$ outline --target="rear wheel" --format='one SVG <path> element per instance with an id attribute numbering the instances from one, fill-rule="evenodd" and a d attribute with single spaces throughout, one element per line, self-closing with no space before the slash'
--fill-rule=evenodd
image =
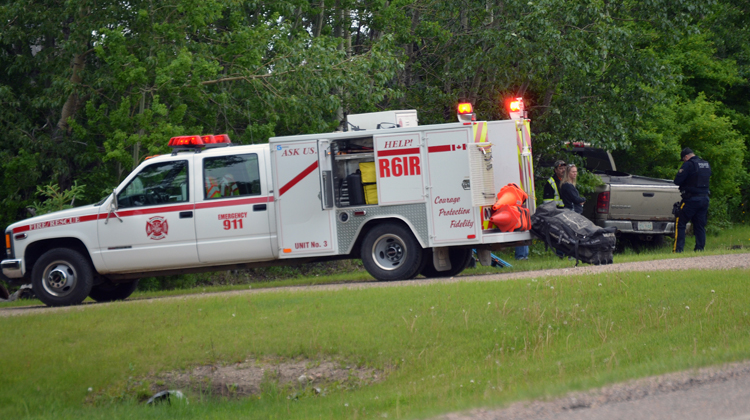
<path id="1" fill-rule="evenodd" d="M 131 281 L 126 283 L 114 283 L 105 280 L 104 282 L 93 287 L 89 295 L 92 299 L 98 302 L 108 302 L 127 299 L 136 289 L 138 284 L 138 280 Z"/>
<path id="2" fill-rule="evenodd" d="M 472 258 L 472 249 L 468 248 L 453 248 L 449 248 L 449 257 L 451 264 L 451 269 L 444 271 L 437 271 L 434 266 L 432 249 L 425 250 L 425 256 L 428 260 L 421 272 L 422 275 L 429 278 L 432 277 L 450 277 L 458 275 L 467 268 Z"/>
<path id="3" fill-rule="evenodd" d="M 42 302 L 49 306 L 65 306 L 79 304 L 88 296 L 93 284 L 93 269 L 88 259 L 80 253 L 74 250 L 65 248 L 57 248 L 48 251 L 39 258 L 34 265 L 32 272 L 32 283 L 35 294 Z"/>
<path id="4" fill-rule="evenodd" d="M 389 223 L 376 226 L 367 233 L 362 243 L 361 256 L 364 266 L 369 273 L 378 280 L 383 281 L 403 280 L 410 279 L 418 274 L 422 260 L 422 248 L 409 229 L 401 225 Z"/>

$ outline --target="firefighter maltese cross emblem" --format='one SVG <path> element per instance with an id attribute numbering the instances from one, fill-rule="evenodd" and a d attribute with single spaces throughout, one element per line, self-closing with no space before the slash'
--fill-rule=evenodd
<path id="1" fill-rule="evenodd" d="M 168 233 L 168 222 L 164 217 L 156 216 L 149 219 L 146 224 L 146 232 L 148 237 L 153 240 L 160 240 L 166 237 Z"/>

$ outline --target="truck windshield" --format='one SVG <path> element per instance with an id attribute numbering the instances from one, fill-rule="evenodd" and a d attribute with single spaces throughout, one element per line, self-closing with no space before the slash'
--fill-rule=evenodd
<path id="1" fill-rule="evenodd" d="M 118 207 L 122 208 L 177 203 L 189 201 L 188 182 L 188 163 L 184 160 L 166 162 L 156 163 L 145 167 L 128 184 L 118 195 Z"/>

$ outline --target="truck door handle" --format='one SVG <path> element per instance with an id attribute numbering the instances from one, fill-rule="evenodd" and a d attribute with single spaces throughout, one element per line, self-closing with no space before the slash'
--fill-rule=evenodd
<path id="1" fill-rule="evenodd" d="M 265 204 L 255 204 L 257 205 L 253 205 L 253 211 L 266 211 L 267 207 L 267 205 Z"/>
<path id="2" fill-rule="evenodd" d="M 181 219 L 186 218 L 192 218 L 193 216 L 193 212 L 191 211 L 184 211 L 179 213 L 179 216 Z"/>
<path id="3" fill-rule="evenodd" d="M 644 192 L 643 195 L 645 197 L 653 197 L 654 195 L 654 193 L 648 193 Z"/>

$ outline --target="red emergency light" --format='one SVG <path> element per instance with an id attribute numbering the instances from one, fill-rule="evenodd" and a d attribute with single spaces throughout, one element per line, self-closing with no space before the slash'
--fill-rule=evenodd
<path id="1" fill-rule="evenodd" d="M 187 136 L 179 136 L 171 138 L 169 142 L 170 147 L 182 149 L 198 149 L 215 147 L 228 146 L 232 144 L 228 134 L 221 134 L 219 135 L 209 135 L 199 136 L 195 135 Z"/>
<path id="2" fill-rule="evenodd" d="M 520 119 L 526 117 L 525 112 L 525 108 L 522 97 L 518 97 L 511 100 L 508 104 L 508 111 L 511 119 Z"/>
<path id="3" fill-rule="evenodd" d="M 205 145 L 202 140 L 200 136 L 179 136 L 171 138 L 168 145 L 171 147 L 192 148 L 202 147 Z"/>

